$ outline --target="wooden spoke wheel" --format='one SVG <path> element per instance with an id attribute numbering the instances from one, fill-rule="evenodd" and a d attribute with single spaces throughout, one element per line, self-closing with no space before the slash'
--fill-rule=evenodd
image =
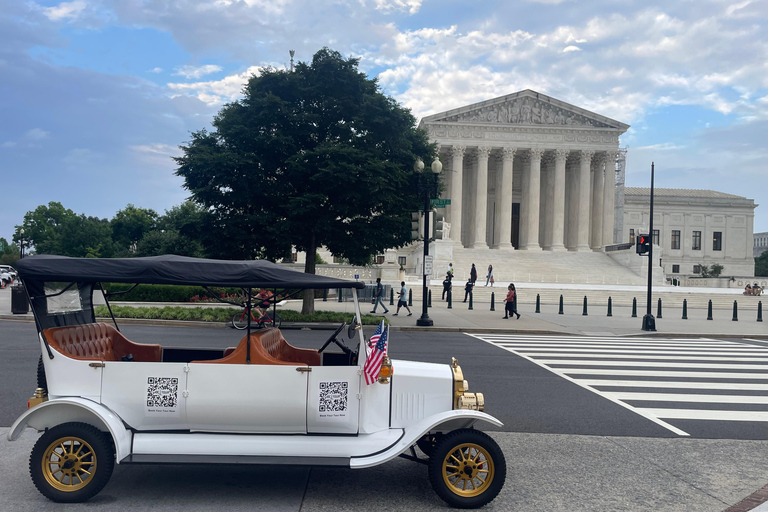
<path id="1" fill-rule="evenodd" d="M 91 425 L 80 423 L 67 423 L 55 427 L 44 433 L 34 446 L 30 459 L 30 473 L 36 487 L 46 497 L 57 502 L 83 502 L 98 494 L 108 481 L 114 468 L 114 451 L 111 438 Z"/>
<path id="2" fill-rule="evenodd" d="M 506 475 L 506 465 L 503 453 L 497 444 L 485 433 L 471 429 L 461 429 L 450 433 L 437 440 L 430 457 L 429 470 L 430 481 L 436 493 L 451 506 L 458 508 L 476 508 L 481 507 L 493 500 L 498 494 L 503 486 Z"/>

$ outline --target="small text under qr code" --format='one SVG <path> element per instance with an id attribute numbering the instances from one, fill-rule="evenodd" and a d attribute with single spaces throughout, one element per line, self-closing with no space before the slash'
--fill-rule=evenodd
<path id="1" fill-rule="evenodd" d="M 173 408 L 177 407 L 178 388 L 178 378 L 162 377 L 148 377 L 147 384 L 147 407 L 169 408 Z"/>
<path id="2" fill-rule="evenodd" d="M 347 410 L 348 400 L 348 382 L 320 382 L 319 408 L 319 412 L 342 412 Z"/>

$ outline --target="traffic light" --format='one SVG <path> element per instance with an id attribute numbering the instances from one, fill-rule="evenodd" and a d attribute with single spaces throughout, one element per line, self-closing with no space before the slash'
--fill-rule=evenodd
<path id="1" fill-rule="evenodd" d="M 421 231 L 422 227 L 421 220 L 421 216 L 420 212 L 412 212 L 411 215 L 411 240 L 419 240 L 421 237 Z"/>
<path id="2" fill-rule="evenodd" d="M 444 214 L 440 213 L 434 213 L 434 234 L 433 238 L 436 240 L 443 239 L 444 229 Z"/>
<path id="3" fill-rule="evenodd" d="M 637 254 L 644 254 L 650 252 L 651 240 L 650 235 L 641 235 L 643 234 L 637 236 L 636 241 L 636 250 Z"/>

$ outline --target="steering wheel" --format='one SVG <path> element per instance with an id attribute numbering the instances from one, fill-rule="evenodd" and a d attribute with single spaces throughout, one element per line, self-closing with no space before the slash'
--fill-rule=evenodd
<path id="1" fill-rule="evenodd" d="M 345 327 L 346 323 L 343 322 L 336 330 L 328 339 L 318 351 L 318 353 L 322 353 L 332 341 L 338 346 L 346 353 L 348 353 L 352 351 L 342 343 L 338 341 L 337 336 L 343 329 Z"/>
<path id="2" fill-rule="evenodd" d="M 356 316 L 355 318 L 354 316 L 352 321 L 349 325 L 347 333 L 347 337 L 350 339 L 354 338 L 355 331 L 357 330 L 358 326 Z"/>

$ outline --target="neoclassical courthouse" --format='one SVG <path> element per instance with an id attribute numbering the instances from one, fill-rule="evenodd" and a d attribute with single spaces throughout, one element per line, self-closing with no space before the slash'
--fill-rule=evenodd
<path id="1" fill-rule="evenodd" d="M 624 214 L 623 170 L 618 191 L 616 177 L 619 138 L 630 126 L 531 90 L 523 91 L 426 117 L 419 124 L 438 145 L 444 186 L 442 197 L 452 201 L 445 211 L 447 240 L 437 240 L 429 250 L 436 260 L 432 277 L 439 278 L 451 261 L 464 279 L 470 265 L 475 262 L 482 278 L 489 263 L 494 265 L 502 279 L 566 282 L 577 274 L 603 275 L 604 282 L 628 282 L 625 275 L 640 276 L 641 257 L 634 254 L 634 249 L 615 245 L 634 241 L 631 235 L 648 228 L 648 216 L 638 215 L 638 194 L 632 195 L 631 214 Z M 672 272 L 694 276 L 697 265 L 721 262 L 725 268 L 722 275 L 752 276 L 755 270 L 752 255 L 752 229 L 755 201 L 726 194 L 693 194 L 681 189 L 679 202 L 667 188 L 664 199 L 655 205 L 654 228 L 658 259 L 654 264 L 662 267 L 668 278 Z M 423 245 L 415 244 L 396 252 L 397 261 L 411 273 L 420 274 Z M 697 217 L 683 221 L 686 204 L 696 202 Z M 675 209 L 674 213 L 665 212 L 666 204 Z M 706 247 L 699 255 L 692 247 Z M 394 264 L 394 251 L 386 259 Z M 682 241 L 690 238 L 698 235 L 698 241 Z"/>

